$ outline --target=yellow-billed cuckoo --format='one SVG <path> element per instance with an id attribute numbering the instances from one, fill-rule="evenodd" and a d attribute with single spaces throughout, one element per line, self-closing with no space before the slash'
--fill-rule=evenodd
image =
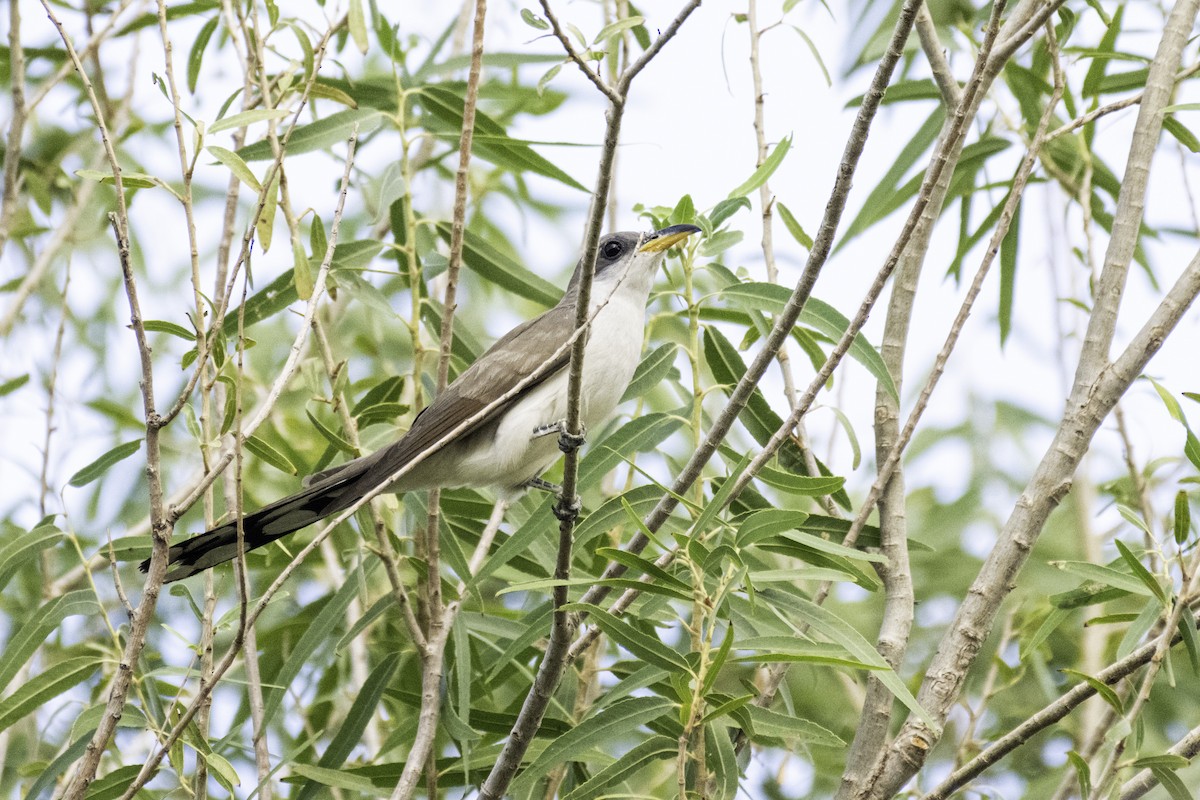
<path id="1" fill-rule="evenodd" d="M 303 490 L 243 517 L 244 550 L 252 550 L 346 509 L 460 425 L 537 372 L 540 376 L 426 457 L 386 488 L 395 493 L 438 487 L 495 487 L 503 494 L 511 495 L 531 487 L 557 489 L 538 477 L 561 453 L 551 432 L 565 432 L 570 347 L 562 347 L 574 333 L 582 262 L 576 269 L 560 302 L 554 307 L 503 336 L 426 407 L 398 441 L 374 453 L 309 476 Z M 655 274 L 669 248 L 701 229 L 692 225 L 675 225 L 652 233 L 622 232 L 603 237 L 599 242 L 589 312 L 591 321 L 584 355 L 581 390 L 584 429 L 597 427 L 613 412 L 634 374 L 643 344 L 646 305 Z M 237 557 L 237 523 L 235 519 L 170 547 L 168 581 L 176 581 Z M 139 566 L 148 571 L 149 559 Z"/>

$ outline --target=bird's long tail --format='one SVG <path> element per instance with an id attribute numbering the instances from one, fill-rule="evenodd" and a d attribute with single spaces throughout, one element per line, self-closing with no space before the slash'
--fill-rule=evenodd
<path id="1" fill-rule="evenodd" d="M 266 545 L 286 535 L 348 508 L 362 495 L 362 491 L 356 491 L 358 474 L 341 475 L 340 471 L 336 477 L 332 475 L 297 493 L 274 502 L 243 517 L 244 551 L 249 551 Z M 184 540 L 170 547 L 168 564 L 173 568 L 166 575 L 165 582 L 177 581 L 237 557 L 237 521 L 233 520 L 206 532 Z M 150 562 L 148 558 L 140 564 L 141 572 L 148 572 Z M 360 470 L 346 470 L 356 474 Z"/>

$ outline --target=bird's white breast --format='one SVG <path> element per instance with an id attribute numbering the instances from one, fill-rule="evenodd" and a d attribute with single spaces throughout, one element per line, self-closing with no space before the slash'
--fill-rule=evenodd
<path id="1" fill-rule="evenodd" d="M 535 430 L 567 418 L 567 373 L 565 369 L 535 388 L 511 406 L 499 422 L 491 439 L 476 442 L 469 452 L 460 453 L 461 461 L 456 465 L 457 479 L 451 485 L 496 485 L 514 488 L 537 476 L 560 456 L 557 434 L 533 437 Z M 600 291 L 592 304 L 594 311 L 598 308 L 585 349 L 582 377 L 582 419 L 586 428 L 593 433 L 612 414 L 624 393 L 638 364 L 644 337 L 646 293 L 638 286 L 621 285 L 616 291 Z"/>

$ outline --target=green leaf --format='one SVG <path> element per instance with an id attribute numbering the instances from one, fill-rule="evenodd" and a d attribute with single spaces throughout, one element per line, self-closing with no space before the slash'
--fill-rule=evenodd
<path id="1" fill-rule="evenodd" d="M 678 346 L 671 342 L 667 342 L 648 354 L 639 364 L 622 398 L 621 402 L 640 397 L 663 382 L 673 367 Z"/>
<path id="2" fill-rule="evenodd" d="M 789 135 L 781 140 L 763 162 L 747 180 L 729 193 L 728 198 L 743 197 L 763 185 L 777 169 L 787 154 L 792 142 L 792 137 Z"/>
<path id="3" fill-rule="evenodd" d="M 642 25 L 645 21 L 643 16 L 630 16 L 626 18 L 618 20 L 603 27 L 592 41 L 592 46 L 597 47 L 603 42 L 616 35 L 624 31 Z"/>
<path id="4" fill-rule="evenodd" d="M 1000 264 L 1000 293 L 998 317 L 999 323 L 1000 343 L 1003 348 L 1012 329 L 1013 307 L 1015 292 L 1015 283 L 1018 260 L 1021 203 L 1019 203 L 1012 219 L 1010 226 L 1001 243 L 999 256 Z"/>
<path id="5" fill-rule="evenodd" d="M 93 655 L 68 659 L 54 663 L 41 673 L 22 684 L 0 702 L 0 731 L 4 731 L 47 701 L 59 697 L 97 672 L 101 665 Z"/>
<path id="6" fill-rule="evenodd" d="M 750 308 L 777 315 L 782 313 L 792 293 L 784 287 L 768 283 L 746 282 L 727 287 L 719 293 L 723 297 L 740 301 Z M 833 307 L 811 296 L 799 316 L 799 322 L 825 335 L 835 341 L 839 341 L 849 327 L 849 320 Z M 849 355 L 861 363 L 876 379 L 880 381 L 892 396 L 896 397 L 895 384 L 880 355 L 860 331 L 849 348 Z"/>
<path id="7" fill-rule="evenodd" d="M 1172 800 L 1194 800 L 1195 797 L 1192 792 L 1174 770 L 1168 767 L 1160 765 L 1154 765 L 1149 768 L 1154 776 L 1167 792 Z"/>
<path id="8" fill-rule="evenodd" d="M 845 742 L 831 731 L 817 724 L 799 717 L 783 714 L 753 705 L 747 706 L 753 727 L 753 738 L 764 736 L 798 741 L 814 745 L 836 747 L 845 746 Z"/>
<path id="9" fill-rule="evenodd" d="M 1192 153 L 1200 152 L 1200 140 L 1177 118 L 1173 116 L 1164 116 L 1162 124 L 1164 129 L 1173 136 Z"/>
<path id="10" fill-rule="evenodd" d="M 127 189 L 136 188 L 150 188 L 161 185 L 159 179 L 153 176 L 142 173 L 122 170 L 121 176 L 123 187 Z M 112 173 L 98 170 L 86 169 L 79 169 L 73 173 L 82 178 L 94 180 L 106 185 L 115 185 L 115 179 Z"/>
<path id="11" fill-rule="evenodd" d="M 220 19 L 220 14 L 216 14 L 207 21 L 196 36 L 190 49 L 187 66 L 187 85 L 190 93 L 195 93 L 198 78 L 205 49 L 215 31 Z"/>
<path id="12" fill-rule="evenodd" d="M 555 306 L 563 293 L 556 286 L 507 256 L 489 244 L 480 235 L 465 230 L 463 258 L 465 266 L 486 280 L 521 297 L 549 307 Z M 444 241 L 449 242 L 451 235 L 451 225 L 445 222 L 437 223 L 437 231 Z"/>
<path id="13" fill-rule="evenodd" d="M 323 771 L 320 775 L 324 776 L 325 769 L 344 776 L 340 769 L 360 741 L 364 730 L 381 702 L 384 691 L 399 665 L 401 653 L 394 651 L 386 654 L 372 670 L 358 692 L 344 720 L 318 762 L 317 767 Z M 320 777 L 310 777 L 295 796 L 296 800 L 311 800 L 319 791 L 319 785 L 332 785 Z"/>
<path id="14" fill-rule="evenodd" d="M 692 595 L 692 587 L 650 560 L 639 555 L 618 548 L 608 547 L 602 547 L 595 550 L 596 556 L 621 564 L 637 573 L 651 577 L 660 584 L 673 587 L 683 593 L 685 597 L 690 599 Z"/>
<path id="15" fill-rule="evenodd" d="M 811 249 L 813 242 L 810 236 L 806 233 L 801 225 L 789 209 L 781 202 L 777 201 L 775 205 L 780 217 L 788 231 L 799 244 L 806 249 Z"/>
<path id="16" fill-rule="evenodd" d="M 51 633 L 68 617 L 81 615 L 94 617 L 102 612 L 91 590 L 77 590 L 50 600 L 34 613 L 26 616 L 23 623 L 8 639 L 0 656 L 0 693 L 6 688 L 11 680 Z"/>
<path id="17" fill-rule="evenodd" d="M 779 662 L 824 664 L 852 669 L 882 670 L 880 664 L 864 662 L 851 656 L 845 648 L 835 644 L 813 641 L 792 636 L 760 636 L 742 640 L 737 643 L 737 650 L 751 651 L 752 655 L 735 657 L 735 661 L 754 663 L 775 663 Z"/>
<path id="18" fill-rule="evenodd" d="M 752 205 L 746 197 L 742 196 L 740 197 L 728 198 L 717 203 L 709 216 L 710 221 L 714 229 L 717 228 L 725 221 L 742 208 L 751 209 Z"/>
<path id="19" fill-rule="evenodd" d="M 1074 750 L 1070 750 L 1067 754 L 1068 759 L 1075 770 L 1080 787 L 1080 797 L 1091 797 L 1091 792 L 1090 769 L 1087 760 Z"/>
<path id="20" fill-rule="evenodd" d="M 308 124 L 298 125 L 291 129 L 291 136 L 287 139 L 286 152 L 288 157 L 323 149 L 347 140 L 357 124 L 360 136 L 374 130 L 381 123 L 383 113 L 380 109 L 365 108 L 340 111 Z M 237 153 L 240 158 L 247 162 L 274 159 L 274 154 L 269 140 L 264 139 L 241 148 Z M 281 131 L 280 139 L 285 135 Z"/>
<path id="21" fill-rule="evenodd" d="M 1189 537 L 1191 524 L 1190 517 L 1190 506 L 1188 493 L 1180 489 L 1175 497 L 1173 526 L 1175 542 L 1179 545 L 1183 545 Z"/>
<path id="22" fill-rule="evenodd" d="M 678 753 L 678 742 L 674 739 L 660 735 L 653 736 L 635 745 L 616 760 L 598 771 L 562 798 L 562 800 L 590 800 L 602 796 L 612 796 L 604 789 L 621 782 L 629 782 L 635 774 L 647 764 L 655 761 L 673 758 Z"/>
<path id="23" fill-rule="evenodd" d="M 300 610 L 297 616 L 312 620 L 304 626 L 302 635 L 278 671 L 264 687 L 264 699 L 263 724 L 269 722 L 280 709 L 284 694 L 303 668 L 311 666 L 309 662 L 319 649 L 334 642 L 333 636 L 344 622 L 346 610 L 357 594 L 361 583 L 363 566 L 348 574 L 336 593 L 327 599 L 322 599 Z M 317 605 L 319 610 L 313 611 Z"/>
<path id="24" fill-rule="evenodd" d="M 863 637 L 853 626 L 830 611 L 807 600 L 778 592 L 771 591 L 769 597 L 811 626 L 814 631 L 846 649 L 853 657 L 877 670 L 876 676 L 902 704 L 919 717 L 931 728 L 940 732 L 941 727 L 917 701 L 905 684 L 876 651 L 874 645 Z"/>
<path id="25" fill-rule="evenodd" d="M 256 193 L 260 193 L 262 189 L 261 184 L 242 158 L 232 151 L 225 148 L 213 145 L 209 145 L 204 149 L 219 162 L 225 166 L 241 181 Z"/>
<path id="26" fill-rule="evenodd" d="M 1111 587 L 1147 597 L 1154 596 L 1154 592 L 1147 587 L 1142 580 L 1128 573 L 1117 570 L 1110 567 L 1087 562 L 1069 561 L 1051 561 L 1050 564 L 1055 567 L 1084 578 Z"/>
<path id="27" fill-rule="evenodd" d="M 663 698 L 650 696 L 629 698 L 602 709 L 553 741 L 527 766 L 512 784 L 512 794 L 519 797 L 554 766 L 565 761 L 570 761 L 596 747 L 609 744 L 615 736 L 628 734 L 638 727 L 671 713 L 672 704 Z"/>
<path id="28" fill-rule="evenodd" d="M 477 108 L 473 144 L 473 154 L 505 169 L 518 173 L 531 172 L 553 179 L 584 192 L 589 190 L 556 165 L 535 152 L 528 144 L 509 137 L 504 127 Z M 464 101 L 461 95 L 442 86 L 429 85 L 422 88 L 419 97 L 419 102 L 441 125 L 443 134 L 457 142 L 461 135 Z"/>
<path id="29" fill-rule="evenodd" d="M 285 109 L 277 108 L 256 108 L 225 117 L 214 122 L 208 129 L 208 133 L 212 134 L 228 130 L 246 127 L 256 123 L 274 119 L 275 120 L 286 118 L 292 113 Z M 236 155 L 227 150 L 225 152 L 241 161 Z"/>
<path id="30" fill-rule="evenodd" d="M 1086 683 L 1103 698 L 1118 715 L 1124 714 L 1124 706 L 1118 694 L 1110 686 L 1087 674 L 1073 669 L 1063 668 L 1062 673 L 1078 678 Z"/>
<path id="31" fill-rule="evenodd" d="M 142 323 L 146 331 L 167 333 L 173 335 L 190 342 L 195 342 L 196 338 L 196 333 L 178 324 L 167 321 L 151 320 L 147 320 Z"/>
<path id="32" fill-rule="evenodd" d="M 598 606 L 579 603 L 570 603 L 562 607 L 566 610 L 587 614 L 590 620 L 615 642 L 643 661 L 673 673 L 691 674 L 691 668 L 684 656 L 661 642 L 657 637 L 642 632 L 626 622 Z"/>
<path id="33" fill-rule="evenodd" d="M 1164 606 L 1168 603 L 1167 594 L 1159 582 L 1123 542 L 1116 538 L 1114 542 L 1123 559 L 1130 569 L 1134 576 L 1144 584 Z"/>
<path id="34" fill-rule="evenodd" d="M 723 724 L 705 724 L 703 731 L 706 745 L 705 754 L 714 779 L 715 794 L 711 800 L 735 800 L 738 794 L 741 772 L 729 728 Z"/>
<path id="35" fill-rule="evenodd" d="M 78 488 L 86 485 L 97 479 L 107 472 L 110 467 L 136 453 L 140 448 L 142 440 L 141 438 L 116 446 L 92 462 L 75 473 L 68 482 L 70 486 Z"/>
<path id="36" fill-rule="evenodd" d="M 300 471 L 284 454 L 256 435 L 245 439 L 245 449 L 280 471 L 290 475 L 298 475 Z"/>
<path id="37" fill-rule="evenodd" d="M 378 786 L 368 777 L 352 773 L 339 769 L 333 769 L 292 762 L 289 766 L 290 771 L 304 778 L 309 782 L 304 785 L 324 786 L 347 791 L 374 796 L 386 796 L 390 794 L 390 788 Z"/>
<path id="38" fill-rule="evenodd" d="M 122 796 L 142 769 L 141 765 L 133 764 L 119 767 L 92 782 L 83 800 L 114 800 Z"/>
<path id="39" fill-rule="evenodd" d="M 368 52 L 369 44 L 367 33 L 367 26 L 363 9 L 362 0 L 350 0 L 348 14 L 348 27 L 352 38 L 359 52 L 364 55 Z"/>
<path id="40" fill-rule="evenodd" d="M 529 26 L 537 30 L 550 30 L 550 24 L 530 10 L 526 8 L 522 8 L 520 12 L 521 19 Z"/>
<path id="41" fill-rule="evenodd" d="M 34 560 L 42 550 L 55 546 L 65 535 L 62 531 L 48 524 L 40 524 L 29 532 L 17 531 L 0 546 L 0 590 L 4 587 L 15 573 Z"/>
<path id="42" fill-rule="evenodd" d="M 24 374 L 0 383 L 0 397 L 5 396 L 15 391 L 24 385 L 29 381 L 29 373 Z"/>

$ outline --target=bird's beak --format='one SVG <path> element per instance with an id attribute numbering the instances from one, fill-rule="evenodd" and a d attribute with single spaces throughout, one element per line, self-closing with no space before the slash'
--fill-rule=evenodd
<path id="1" fill-rule="evenodd" d="M 688 224 L 678 224 L 646 235 L 638 252 L 643 253 L 653 253 L 662 252 L 682 241 L 692 234 L 700 232 L 701 228 Z"/>

